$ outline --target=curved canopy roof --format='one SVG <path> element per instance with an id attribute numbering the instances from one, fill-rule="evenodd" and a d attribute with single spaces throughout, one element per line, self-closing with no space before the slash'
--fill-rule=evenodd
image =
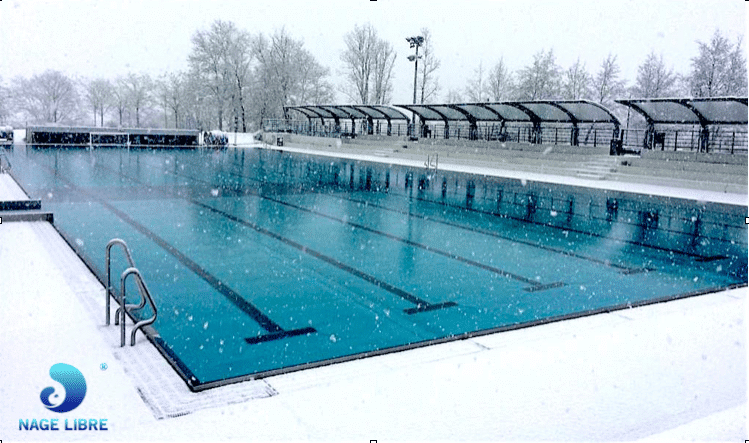
<path id="1" fill-rule="evenodd" d="M 619 103 L 630 107 L 644 116 L 649 123 L 682 124 L 699 124 L 703 126 L 714 124 L 747 124 L 747 98 L 729 97 L 720 97 L 718 98 L 693 98 L 689 99 L 673 98 L 643 99 L 614 100 Z"/>
<path id="2" fill-rule="evenodd" d="M 309 118 L 347 118 L 362 119 L 367 118 L 391 120 L 409 120 L 407 116 L 400 111 L 391 107 L 380 105 L 311 105 L 307 106 L 292 106 L 284 107 L 285 110 L 292 110 L 300 112 Z"/>
<path id="3" fill-rule="evenodd" d="M 484 121 L 511 121 L 530 122 L 593 123 L 610 123 L 619 124 L 618 119 L 606 108 L 596 103 L 585 100 L 566 100 L 560 101 L 540 100 L 538 101 L 516 101 L 484 103 L 401 105 L 394 105 L 414 112 L 423 120 Z"/>

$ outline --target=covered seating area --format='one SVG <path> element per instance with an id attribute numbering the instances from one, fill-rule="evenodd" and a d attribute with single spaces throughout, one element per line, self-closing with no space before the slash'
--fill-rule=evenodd
<path id="1" fill-rule="evenodd" d="M 265 130 L 269 132 L 284 132 L 316 136 L 352 138 L 369 135 L 449 140 L 491 141 L 579 146 L 606 147 L 612 155 L 650 150 L 692 151 L 710 153 L 747 153 L 747 97 L 722 97 L 718 98 L 663 98 L 621 99 L 615 101 L 628 108 L 626 126 L 608 109 L 600 104 L 587 100 L 545 100 L 447 104 L 343 105 L 309 105 L 284 107 L 286 118 L 265 120 Z M 630 111 L 643 116 L 645 121 L 630 126 Z"/>
<path id="2" fill-rule="evenodd" d="M 608 109 L 596 103 L 585 100 L 514 101 L 486 103 L 436 104 L 422 104 L 418 105 L 398 104 L 392 106 L 376 105 L 309 105 L 284 107 L 287 119 L 269 120 L 265 121 L 265 130 L 271 132 L 286 132 L 316 136 L 353 137 L 360 135 L 381 135 L 417 138 L 428 138 L 523 142 L 535 144 L 560 144 L 598 146 L 608 146 L 619 137 L 620 122 Z M 293 119 L 291 110 L 306 118 Z"/>
<path id="3" fill-rule="evenodd" d="M 278 127 L 265 130 L 298 133 L 311 135 L 354 137 L 358 134 L 397 136 L 407 135 L 408 117 L 400 111 L 391 107 L 382 105 L 310 105 L 308 106 L 294 106 L 284 107 L 284 111 L 288 117 L 290 111 L 295 111 L 307 118 L 307 122 L 289 119 L 285 122 L 277 121 L 270 121 L 265 124 Z M 400 121 L 404 123 L 393 126 L 393 121 Z M 357 132 L 357 119 L 359 123 L 359 128 Z M 281 126 L 287 126 L 283 130 Z"/>
<path id="4" fill-rule="evenodd" d="M 545 143 L 579 145 L 609 145 L 611 140 L 618 137 L 620 122 L 608 109 L 596 103 L 585 100 L 541 100 L 537 101 L 516 101 L 479 103 L 414 105 L 400 104 L 395 106 L 409 110 L 419 117 L 420 125 L 420 137 L 449 138 L 466 138 L 470 140 L 491 140 L 525 142 L 536 144 Z"/>
<path id="5" fill-rule="evenodd" d="M 646 130 L 627 130 L 626 138 L 633 139 L 628 144 L 641 143 L 642 149 L 652 150 L 693 151 L 708 153 L 747 153 L 747 98 L 730 97 L 718 98 L 669 98 L 616 100 L 617 103 L 627 106 L 644 117 L 647 123 Z"/>

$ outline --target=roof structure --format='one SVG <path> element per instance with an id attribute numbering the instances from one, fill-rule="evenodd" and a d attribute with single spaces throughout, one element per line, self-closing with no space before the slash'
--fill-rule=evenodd
<path id="1" fill-rule="evenodd" d="M 483 103 L 400 105 L 394 105 L 413 112 L 425 121 L 441 120 L 446 121 L 467 121 L 472 123 L 480 121 L 507 121 L 537 123 L 570 123 L 574 125 L 578 123 L 612 123 L 618 126 L 620 122 L 608 109 L 596 103 L 585 100 L 565 100 L 561 101 L 543 100 L 536 101 L 515 101 Z"/>
<path id="2" fill-rule="evenodd" d="M 400 111 L 391 107 L 382 105 L 310 105 L 306 106 L 292 106 L 284 107 L 285 111 L 292 110 L 297 111 L 309 118 L 322 118 L 339 119 L 343 118 L 350 119 L 371 119 L 398 120 L 410 120 L 407 116 Z"/>
<path id="3" fill-rule="evenodd" d="M 628 106 L 644 116 L 649 124 L 698 124 L 702 126 L 718 124 L 731 125 L 747 124 L 747 98 L 731 97 L 718 97 L 714 98 L 671 98 L 614 100 L 618 103 Z"/>

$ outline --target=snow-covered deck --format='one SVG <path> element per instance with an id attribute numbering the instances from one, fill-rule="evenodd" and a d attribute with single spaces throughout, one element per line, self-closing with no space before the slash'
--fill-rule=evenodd
<path id="1" fill-rule="evenodd" d="M 746 437 L 746 365 L 745 288 L 422 348 L 192 393 L 160 355 L 140 334 L 137 347 L 119 348 L 119 329 L 104 326 L 104 289 L 48 222 L 0 223 L 0 315 L 0 440 L 222 440 L 231 438 L 241 440 L 606 440 L 667 439 L 741 441 Z M 76 410 L 60 415 L 46 410 L 38 399 L 41 390 L 53 384 L 48 368 L 59 361 L 81 369 L 89 387 L 84 401 Z M 19 431 L 19 419 L 106 418 L 109 431 Z M 20 191 L 3 179 L 0 200 Z M 660 190 L 666 194 L 686 193 L 678 190 Z"/>

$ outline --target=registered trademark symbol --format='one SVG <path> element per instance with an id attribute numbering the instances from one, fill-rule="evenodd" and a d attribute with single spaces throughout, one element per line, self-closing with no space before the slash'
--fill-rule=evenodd
<path id="1" fill-rule="evenodd" d="M 101 363 L 100 368 L 103 371 L 107 369 L 108 367 L 106 363 Z"/>

